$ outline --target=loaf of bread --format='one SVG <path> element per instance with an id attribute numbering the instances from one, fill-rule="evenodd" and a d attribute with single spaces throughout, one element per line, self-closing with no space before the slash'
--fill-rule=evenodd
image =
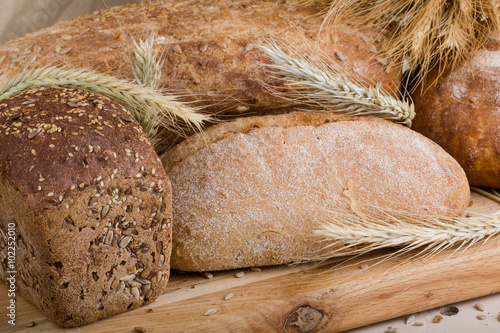
<path id="1" fill-rule="evenodd" d="M 162 157 L 165 169 L 172 183 L 174 227 L 171 267 L 188 271 L 222 270 L 244 267 L 280 264 L 317 257 L 325 244 L 313 238 L 313 231 L 321 227 L 323 212 L 327 209 L 346 216 L 369 216 L 381 208 L 402 219 L 411 214 L 450 216 L 461 214 L 469 202 L 469 188 L 464 172 L 453 158 L 427 138 L 403 126 L 373 118 L 350 118 L 321 113 L 300 112 L 282 115 L 243 118 L 214 126 L 184 141 Z"/>
<path id="2" fill-rule="evenodd" d="M 14 275 L 16 283 L 16 291 L 32 302 L 54 322 L 62 326 L 78 326 L 137 307 L 152 301 L 161 294 L 169 278 L 169 261 L 171 250 L 171 190 L 170 183 L 152 146 L 141 128 L 128 112 L 104 97 L 78 90 L 49 88 L 24 92 L 0 101 L 0 254 L 0 277 L 4 281 Z M 7 235 L 15 237 L 15 260 L 11 259 L 13 237 L 7 239 Z"/>
<path id="3" fill-rule="evenodd" d="M 500 188 L 500 74 L 500 38 L 491 37 L 477 53 L 475 57 L 452 70 L 440 75 L 438 68 L 430 73 L 428 78 L 424 84 L 417 88 L 413 97 L 415 105 L 416 116 L 414 120 L 413 128 L 439 144 L 457 160 L 463 168 L 471 185 L 495 188 Z"/>
<path id="4" fill-rule="evenodd" d="M 70 68 L 85 68 L 123 78 L 132 78 L 128 59 L 131 38 L 138 40 L 154 32 L 156 47 L 161 52 L 165 60 L 162 70 L 161 85 L 185 101 L 194 102 L 226 120 L 231 115 L 256 115 L 285 112 L 294 102 L 286 101 L 270 93 L 264 86 L 278 86 L 283 83 L 271 75 L 264 64 L 271 64 L 271 59 L 257 46 L 265 44 L 268 39 L 276 39 L 298 52 L 311 51 L 311 41 L 317 41 L 318 50 L 312 50 L 317 54 L 323 54 L 327 63 L 336 62 L 350 74 L 369 85 L 379 84 L 386 91 L 398 94 L 401 83 L 401 67 L 389 64 L 379 48 L 389 32 L 370 29 L 356 30 L 348 25 L 342 25 L 330 31 L 326 29 L 319 33 L 322 20 L 317 15 L 320 9 L 313 6 L 295 8 L 286 1 L 260 0 L 238 3 L 231 0 L 196 0 L 192 1 L 168 1 L 147 5 L 131 5 L 116 7 L 73 19 L 8 42 L 0 47 L 0 83 L 14 72 L 22 70 L 27 64 L 36 63 L 40 65 L 61 64 Z"/>

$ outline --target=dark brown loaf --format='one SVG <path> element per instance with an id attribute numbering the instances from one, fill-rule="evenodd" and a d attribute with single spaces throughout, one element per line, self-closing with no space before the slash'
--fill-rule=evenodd
<path id="1" fill-rule="evenodd" d="M 439 70 L 433 70 L 424 84 L 418 88 L 413 96 L 416 114 L 413 124 L 413 128 L 442 146 L 447 151 L 457 160 L 464 169 L 471 185 L 500 188 L 500 86 L 500 39 L 491 37 L 473 58 L 452 71 L 448 71 L 439 76 Z"/>
<path id="2" fill-rule="evenodd" d="M 127 57 L 128 53 L 126 37 L 145 38 L 151 31 L 156 33 L 155 43 L 164 48 L 166 60 L 163 69 L 161 84 L 170 91 L 177 93 L 185 100 L 196 101 L 218 115 L 227 114 L 245 115 L 273 113 L 292 104 L 268 93 L 262 82 L 275 86 L 279 84 L 266 73 L 263 64 L 270 63 L 269 58 L 256 46 L 263 44 L 267 38 L 278 38 L 287 45 L 300 51 L 311 49 L 308 39 L 319 41 L 321 51 L 337 62 L 351 75 L 372 85 L 379 83 L 383 89 L 397 94 L 400 88 L 401 67 L 389 65 L 379 49 L 387 33 L 368 29 L 361 31 L 346 25 L 339 26 L 331 36 L 326 29 L 319 35 L 321 20 L 317 16 L 319 9 L 315 7 L 301 7 L 294 10 L 288 2 L 271 0 L 257 0 L 241 3 L 230 0 L 211 0 L 205 1 L 192 0 L 159 3 L 149 6 L 145 4 L 116 7 L 61 23 L 54 26 L 12 41 L 0 46 L 0 82 L 10 73 L 21 70 L 35 56 L 35 60 L 42 65 L 60 63 L 68 67 L 88 68 L 126 78 L 131 78 Z M 336 40 L 336 44 L 331 43 L 332 35 Z"/>
<path id="3" fill-rule="evenodd" d="M 11 222 L 15 224 L 16 246 L 16 259 L 15 263 L 17 291 L 37 306 L 53 321 L 62 326 L 79 326 L 151 302 L 162 292 L 169 278 L 169 260 L 171 249 L 171 192 L 170 183 L 155 152 L 145 134 L 129 113 L 106 98 L 83 91 L 51 88 L 24 92 L 0 102 L 0 210 L 1 252 L 0 275 L 4 282 L 8 275 L 6 237 Z"/>
<path id="4" fill-rule="evenodd" d="M 430 140 L 405 127 L 378 119 L 337 117 L 324 113 L 292 113 L 286 115 L 242 118 L 212 127 L 184 141 L 161 158 L 172 182 L 174 220 L 172 262 L 172 268 L 190 271 L 218 270 L 254 266 L 281 264 L 316 257 L 324 244 L 314 240 L 313 231 L 322 225 L 318 213 L 325 208 L 347 214 L 360 216 L 373 214 L 373 205 L 404 219 L 404 213 L 431 214 L 454 216 L 461 213 L 469 203 L 469 188 L 464 172 L 452 157 Z"/>

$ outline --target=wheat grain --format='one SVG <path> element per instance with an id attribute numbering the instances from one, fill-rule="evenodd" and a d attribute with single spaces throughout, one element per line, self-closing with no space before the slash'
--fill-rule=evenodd
<path id="1" fill-rule="evenodd" d="M 106 96 L 114 100 L 131 112 L 133 116 L 139 119 L 143 117 L 154 117 L 160 125 L 173 131 L 182 131 L 178 124 L 179 120 L 196 129 L 201 129 L 203 122 L 210 118 L 206 115 L 202 114 L 178 101 L 174 97 L 165 95 L 157 90 L 150 87 L 133 83 L 110 76 L 86 71 L 79 69 L 68 69 L 48 66 L 50 67 L 37 68 L 26 70 L 6 81 L 0 88 L 0 100 L 7 98 L 28 89 L 51 86 L 82 89 Z M 155 110 L 158 114 L 142 114 L 148 110 Z M 146 134 L 149 129 L 145 128 Z"/>
<path id="2" fill-rule="evenodd" d="M 384 248 L 401 248 L 398 253 L 419 250 L 419 253 L 428 253 L 433 254 L 454 247 L 458 250 L 472 245 L 481 241 L 486 241 L 491 237 L 500 233 L 500 211 L 489 215 L 479 215 L 471 217 L 443 217 L 404 213 L 393 213 L 381 210 L 379 214 L 361 217 L 354 214 L 342 213 L 330 210 L 323 210 L 322 218 L 324 222 L 321 229 L 314 231 L 320 239 L 329 243 L 325 249 L 329 251 L 327 256 L 356 255 Z M 398 217 L 404 215 L 404 220 Z"/>
<path id="3" fill-rule="evenodd" d="M 319 107 L 325 110 L 352 116 L 374 116 L 404 124 L 410 126 L 415 113 L 413 105 L 399 100 L 382 91 L 379 87 L 367 87 L 342 74 L 341 69 L 335 69 L 319 60 L 314 61 L 290 49 L 286 52 L 275 43 L 269 42 L 267 46 L 260 46 L 275 63 L 269 66 L 278 72 L 282 79 L 294 91 L 281 93 L 275 88 L 274 93 L 286 99 L 299 100 L 304 104 Z"/>

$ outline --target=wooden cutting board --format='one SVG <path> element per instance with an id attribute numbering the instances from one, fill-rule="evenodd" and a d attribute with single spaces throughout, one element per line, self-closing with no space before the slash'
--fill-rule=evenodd
<path id="1" fill-rule="evenodd" d="M 7 301 L 7 286 L 0 283 L 0 332 L 134 332 L 134 327 L 144 327 L 148 332 L 301 332 L 318 331 L 337 332 L 460 301 L 500 292 L 500 236 L 496 236 L 484 244 L 477 244 L 458 254 L 450 250 L 428 258 L 414 259 L 412 253 L 380 262 L 380 256 L 388 252 L 382 252 L 340 263 L 336 260 L 320 263 L 270 267 L 258 271 L 249 269 L 233 271 L 213 272 L 213 278 L 207 278 L 204 274 L 174 272 L 164 294 L 152 304 L 75 329 L 62 329 L 53 324 L 35 307 L 21 297 L 16 298 L 16 326 L 7 325 L 6 313 Z M 500 204 L 473 192 L 471 212 L 491 213 L 500 209 Z M 213 309 L 217 311 L 211 315 L 203 315 Z M 237 272 L 245 272 L 243 277 L 236 277 Z"/>

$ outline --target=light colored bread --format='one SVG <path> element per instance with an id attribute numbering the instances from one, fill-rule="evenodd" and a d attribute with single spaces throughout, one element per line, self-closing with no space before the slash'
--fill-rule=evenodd
<path id="1" fill-rule="evenodd" d="M 319 49 L 312 53 L 322 53 L 337 63 L 351 75 L 372 85 L 378 84 L 387 91 L 398 95 L 401 83 L 401 67 L 389 65 L 379 47 L 387 38 L 388 31 L 356 30 L 346 24 L 336 28 L 333 35 L 326 29 L 319 33 L 322 20 L 317 15 L 320 9 L 313 6 L 294 9 L 287 2 L 271 0 L 255 0 L 243 3 L 236 3 L 230 0 L 194 1 L 170 1 L 149 6 L 145 4 L 116 7 L 64 22 L 14 40 L 0 46 L 0 83 L 11 74 L 34 62 L 41 65 L 60 64 L 72 68 L 85 68 L 114 75 L 123 78 L 132 78 L 128 62 L 129 36 L 137 40 L 154 32 L 156 45 L 166 60 L 162 69 L 161 85 L 180 96 L 182 100 L 195 102 L 220 116 L 227 115 L 259 115 L 286 111 L 293 103 L 270 94 L 265 85 L 278 86 L 283 83 L 270 77 L 264 65 L 272 62 L 258 46 L 264 44 L 268 38 L 277 38 L 298 52 L 310 51 L 311 45 L 308 41 L 319 41 Z"/>
<path id="2" fill-rule="evenodd" d="M 484 44 L 475 57 L 451 71 L 446 72 L 440 76 L 438 70 L 434 70 L 423 85 L 417 88 L 415 93 L 412 97 L 414 101 L 416 114 L 413 125 L 414 129 L 438 143 L 456 159 L 463 168 L 471 185 L 496 188 L 500 188 L 500 75 L 500 38 L 492 38 Z"/>
<path id="3" fill-rule="evenodd" d="M 77 90 L 51 88 L 24 92 L 0 102 L 0 236 L 0 277 L 5 281 L 10 271 L 16 270 L 16 290 L 43 311 L 49 319 L 61 326 L 78 326 L 137 307 L 152 301 L 161 294 L 168 280 L 171 245 L 171 192 L 170 183 L 152 146 L 141 128 L 129 113 L 106 98 Z M 16 243 L 15 270 L 7 266 L 7 235 L 12 229 L 15 233 Z"/>
<path id="4" fill-rule="evenodd" d="M 462 213 L 469 201 L 469 188 L 464 172 L 452 157 L 430 140 L 403 126 L 373 118 L 352 118 L 333 116 L 326 113 L 301 113 L 283 115 L 244 118 L 214 126 L 184 141 L 161 158 L 172 182 L 173 192 L 174 238 L 171 264 L 173 268 L 190 271 L 218 270 L 254 266 L 281 264 L 316 257 L 324 244 L 315 242 L 312 231 L 320 227 L 319 212 L 326 208 L 342 213 L 360 216 L 373 214 L 377 207 L 390 211 L 404 219 L 406 213 L 454 216 Z"/>

